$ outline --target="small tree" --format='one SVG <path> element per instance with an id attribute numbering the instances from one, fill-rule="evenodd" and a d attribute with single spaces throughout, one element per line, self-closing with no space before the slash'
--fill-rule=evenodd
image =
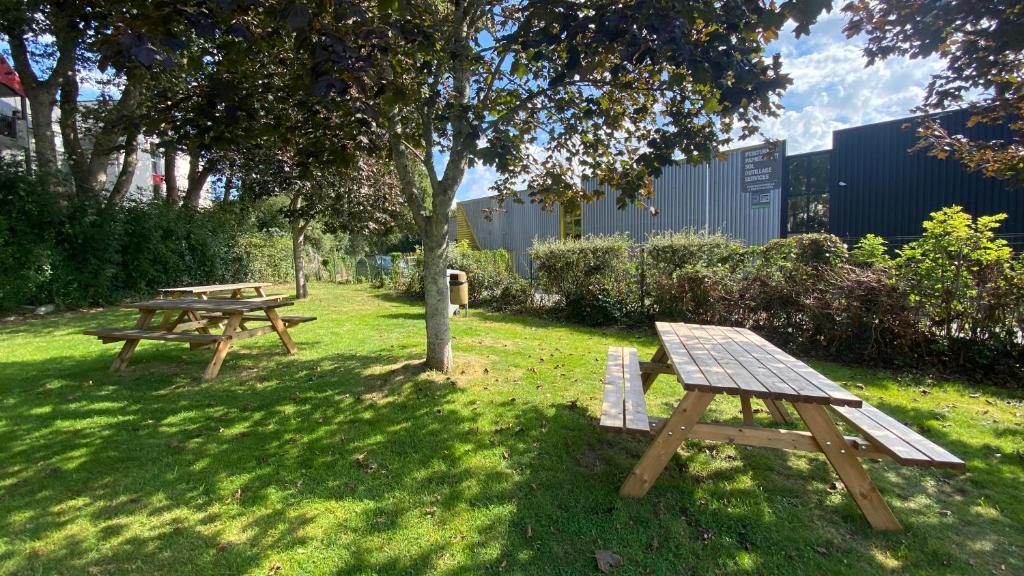
<path id="1" fill-rule="evenodd" d="M 335 122 L 320 128 L 324 135 L 338 129 L 347 143 L 351 124 L 368 120 L 383 132 L 388 154 L 398 171 L 402 197 L 411 210 L 422 240 L 426 302 L 427 366 L 447 372 L 452 365 L 445 263 L 448 246 L 449 209 L 469 167 L 491 165 L 501 176 L 494 189 L 507 198 L 524 185 L 542 206 L 574 205 L 603 193 L 583 191 L 579 177 L 590 173 L 618 191 L 621 207 L 653 194 L 652 181 L 672 159 L 707 160 L 714 149 L 729 143 L 734 129 L 746 136 L 756 133 L 759 120 L 777 113 L 779 96 L 790 81 L 781 71 L 780 57 L 764 58 L 764 45 L 775 39 L 788 18 L 796 22 L 796 36 L 806 33 L 819 14 L 832 6 L 828 0 L 790 0 L 782 3 L 697 1 L 684 3 L 557 0 L 514 2 L 509 0 L 409 1 L 335 1 L 313 7 L 301 2 L 178 4 L 179 20 L 163 19 L 150 37 L 190 37 L 179 28 L 182 21 L 198 32 L 248 38 L 241 60 L 272 64 L 281 59 L 297 64 L 306 76 L 285 75 L 274 82 L 285 82 L 296 93 L 321 95 Z M 430 187 L 425 191 L 416 185 L 416 165 L 426 171 Z M 290 106 L 287 100 L 267 107 Z"/>

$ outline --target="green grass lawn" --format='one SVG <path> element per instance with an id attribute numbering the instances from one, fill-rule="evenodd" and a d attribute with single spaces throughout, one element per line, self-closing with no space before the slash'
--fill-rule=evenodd
<path id="1" fill-rule="evenodd" d="M 418 370 L 424 340 L 421 306 L 363 287 L 315 285 L 311 299 L 287 311 L 320 317 L 291 331 L 300 351 L 290 358 L 273 335 L 244 341 L 231 351 L 217 380 L 200 381 L 210 351 L 191 352 L 182 344 L 143 342 L 124 373 L 107 372 L 118 347 L 79 334 L 88 327 L 128 325 L 134 313 L 112 309 L 0 326 L 0 574 L 598 574 L 593 552 L 610 549 L 624 559 L 616 574 L 1024 574 L 1024 408 L 1022 394 L 823 363 L 814 366 L 966 460 L 968 474 L 906 468 L 888 462 L 866 466 L 906 530 L 893 534 L 873 532 L 819 455 L 689 441 L 644 499 L 624 500 L 616 492 L 647 440 L 597 430 L 606 345 L 636 345 L 646 357 L 657 344 L 653 336 L 558 325 L 529 318 L 479 312 L 453 322 L 457 368 L 450 377 Z M 681 392 L 672 378 L 661 377 L 648 396 L 651 412 L 666 416 Z M 739 403 L 731 399 L 711 405 L 716 417 L 740 422 Z"/>

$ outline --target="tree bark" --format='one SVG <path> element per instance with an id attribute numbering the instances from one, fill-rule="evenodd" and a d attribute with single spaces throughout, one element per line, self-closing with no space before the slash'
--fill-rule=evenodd
<path id="1" fill-rule="evenodd" d="M 52 184 L 59 181 L 59 168 L 53 122 L 53 110 L 56 103 L 56 89 L 49 90 L 27 91 L 27 99 L 29 103 L 31 118 L 32 139 L 34 143 L 36 168 L 41 178 Z"/>
<path id="2" fill-rule="evenodd" d="M 424 265 L 425 315 L 427 342 L 426 364 L 430 368 L 443 372 L 449 372 L 453 366 L 453 352 L 451 342 L 449 310 L 450 303 L 449 284 L 446 269 L 448 238 L 447 213 L 444 213 L 444 224 L 438 225 L 438 215 L 430 216 L 422 235 Z"/>
<path id="3" fill-rule="evenodd" d="M 184 201 L 185 205 L 194 208 L 199 208 L 201 200 L 202 192 L 210 176 L 210 172 L 208 168 L 200 164 L 199 159 L 194 156 L 190 158 L 190 164 L 187 179 L 187 187 Z"/>
<path id="4" fill-rule="evenodd" d="M 181 204 L 181 199 L 177 179 L 177 153 L 178 149 L 175 144 L 168 144 L 164 150 L 164 179 L 166 194 L 166 201 L 169 206 L 173 207 L 177 207 Z"/>
<path id="5" fill-rule="evenodd" d="M 309 222 L 303 223 L 302 218 L 295 213 L 301 206 L 301 196 L 300 192 L 294 192 L 290 207 L 293 213 L 291 220 L 293 259 L 295 286 L 295 298 L 300 300 L 308 297 L 308 289 L 304 261 L 304 245 L 305 235 Z"/>
<path id="6" fill-rule="evenodd" d="M 132 127 L 126 137 L 123 162 L 116 180 L 108 196 L 107 201 L 108 205 L 112 205 L 121 204 L 128 193 L 136 171 L 138 162 L 138 139 L 140 132 L 138 125 Z"/>

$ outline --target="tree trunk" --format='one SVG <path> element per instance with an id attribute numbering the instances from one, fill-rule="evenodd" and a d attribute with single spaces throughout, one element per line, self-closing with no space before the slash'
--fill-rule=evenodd
<path id="1" fill-rule="evenodd" d="M 134 126 L 129 131 L 126 137 L 125 145 L 124 158 L 117 178 L 108 196 L 107 201 L 108 205 L 115 205 L 121 203 L 124 199 L 129 191 L 130 186 L 134 178 L 138 162 L 138 139 L 140 131 L 138 126 Z"/>
<path id="2" fill-rule="evenodd" d="M 32 138 L 34 142 L 36 167 L 41 177 L 52 182 L 59 182 L 59 168 L 53 123 L 53 111 L 56 104 L 56 90 L 50 90 L 28 91 L 27 98 L 29 103 L 31 118 Z"/>
<path id="3" fill-rule="evenodd" d="M 164 150 L 164 179 L 166 194 L 166 201 L 169 206 L 174 207 L 179 207 L 181 200 L 177 178 L 177 146 L 173 144 L 168 144 Z"/>
<path id="4" fill-rule="evenodd" d="M 209 170 L 201 165 L 197 157 L 191 157 L 187 181 L 187 187 L 184 202 L 187 206 L 194 208 L 199 208 L 201 200 L 202 192 L 209 178 L 210 174 Z"/>
<path id="5" fill-rule="evenodd" d="M 450 300 L 448 278 L 446 272 L 448 237 L 447 213 L 440 215 L 436 214 L 424 219 L 426 226 L 421 230 L 423 247 L 425 303 L 425 313 L 427 340 L 426 364 L 429 368 L 443 372 L 451 371 L 453 363 L 453 354 L 451 342 L 449 310 Z"/>
<path id="6" fill-rule="evenodd" d="M 293 220 L 292 225 L 292 238 L 293 258 L 295 285 L 295 295 L 296 299 L 304 299 L 308 297 L 308 290 L 304 262 L 304 245 L 306 226 L 301 224 L 298 220 Z"/>
<path id="7" fill-rule="evenodd" d="M 301 216 L 295 213 L 301 207 L 302 199 L 301 193 L 295 191 L 290 202 L 293 257 L 293 262 L 295 282 L 295 299 L 304 299 L 308 297 L 308 288 L 306 278 L 304 262 L 304 245 L 305 235 L 309 222 L 303 223 Z"/>

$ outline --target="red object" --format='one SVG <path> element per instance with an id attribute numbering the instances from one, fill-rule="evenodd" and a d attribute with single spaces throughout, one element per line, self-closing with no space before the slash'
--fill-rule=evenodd
<path id="1" fill-rule="evenodd" d="M 162 184 L 166 181 L 164 175 L 154 174 L 153 173 L 152 178 L 153 184 L 158 185 Z"/>
<path id="2" fill-rule="evenodd" d="M 7 62 L 3 55 L 0 55 L 0 85 L 6 87 L 15 95 L 24 97 L 25 95 L 19 76 Z M 0 91 L 0 96 L 6 96 L 5 91 Z"/>

